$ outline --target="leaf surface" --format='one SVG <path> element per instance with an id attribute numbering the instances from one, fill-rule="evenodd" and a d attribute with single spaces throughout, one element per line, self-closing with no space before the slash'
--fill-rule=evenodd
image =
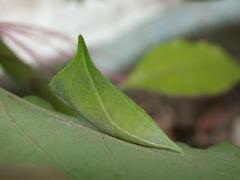
<path id="1" fill-rule="evenodd" d="M 50 110 L 54 111 L 54 109 L 52 105 L 47 101 L 37 96 L 31 95 L 24 97 L 24 99 L 32 103 L 48 110 Z"/>
<path id="2" fill-rule="evenodd" d="M 21 99 L 5 91 L 0 89 L 0 164 L 31 164 L 39 166 L 51 166 L 63 171 L 74 180 L 83 179 L 99 179 L 110 180 L 114 179 L 123 180 L 155 180 L 159 179 L 176 180 L 184 180 L 188 179 L 195 180 L 200 180 L 204 179 L 209 180 L 235 180 L 239 179 L 240 173 L 240 150 L 238 146 L 227 144 L 221 144 L 206 150 L 201 150 L 190 148 L 184 145 L 180 145 L 185 153 L 184 155 L 165 150 L 140 146 L 112 137 L 84 126 L 79 123 L 73 122 L 71 117 L 48 111 Z"/>
<path id="3" fill-rule="evenodd" d="M 146 112 L 137 105 L 129 98 L 114 86 L 111 82 L 107 80 L 95 66 L 90 57 L 86 46 L 82 36 L 79 36 L 78 49 L 75 58 L 53 78 L 50 84 L 51 90 L 64 101 L 73 107 L 89 121 L 100 130 L 110 135 L 127 141 L 146 146 L 169 149 L 174 151 L 181 152 L 180 148 L 168 138 L 155 122 L 148 116 Z"/>
<path id="4" fill-rule="evenodd" d="M 68 178 L 61 172 L 53 168 L 49 167 L 44 167 L 25 165 L 14 165 L 8 166 L 10 165 L 1 166 L 0 164 L 0 179 L 5 180 L 68 180 Z"/>
<path id="5" fill-rule="evenodd" d="M 158 46 L 152 50 L 141 60 L 130 74 L 128 80 L 124 83 L 125 88 L 140 89 L 163 93 L 164 94 L 174 96 L 201 96 L 218 95 L 232 88 L 240 79 L 240 70 L 239 65 L 235 63 L 231 57 L 221 48 L 202 41 L 195 43 L 188 42 L 183 40 L 178 40 Z"/>

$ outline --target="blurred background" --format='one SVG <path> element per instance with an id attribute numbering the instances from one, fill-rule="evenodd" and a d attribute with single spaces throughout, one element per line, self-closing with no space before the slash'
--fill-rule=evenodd
<path id="1" fill-rule="evenodd" d="M 44 77 L 48 82 L 54 74 L 69 61 L 74 54 L 78 35 L 83 34 L 93 59 L 101 71 L 140 105 L 144 108 L 172 139 L 186 143 L 193 147 L 206 148 L 214 144 L 224 141 L 230 141 L 236 144 L 240 144 L 240 93 L 238 68 L 240 56 L 240 0 L 234 0 L 120 0 L 0 0 L 0 37 L 3 44 L 0 55 L 0 86 L 20 96 L 25 96 L 35 93 L 32 86 L 36 89 L 42 81 L 34 81 L 26 78 L 22 84 L 16 80 L 24 73 L 20 72 L 21 67 L 28 68 L 38 74 L 38 79 Z M 18 57 L 19 63 L 14 72 L 4 61 L 4 47 L 6 47 Z M 132 87 L 122 88 L 127 81 L 132 81 Z M 135 82 L 135 77 L 144 79 L 140 82 Z M 164 84 L 171 84 L 169 92 Z M 195 86 L 197 91 L 190 89 Z M 170 42 L 177 42 L 174 46 Z"/>

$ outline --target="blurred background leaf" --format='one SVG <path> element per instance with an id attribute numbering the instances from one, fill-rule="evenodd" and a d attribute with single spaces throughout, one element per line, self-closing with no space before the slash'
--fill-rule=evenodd
<path id="1" fill-rule="evenodd" d="M 9 75 L 10 73 L 10 75 L 18 85 L 22 86 L 23 89 L 27 89 L 29 90 L 31 85 L 30 84 L 32 80 L 36 75 L 36 72 L 30 67 L 20 60 L 7 46 L 0 38 L 0 64 Z"/>
<path id="2" fill-rule="evenodd" d="M 22 91 L 27 90 L 29 94 L 30 93 L 33 93 L 47 100 L 53 105 L 56 110 L 65 113 L 70 114 L 74 114 L 74 111 L 69 108 L 71 107 L 69 107 L 62 102 L 54 95 L 52 93 L 49 88 L 48 84 L 48 80 L 46 78 L 42 73 L 37 71 L 30 66 L 25 63 L 15 55 L 13 51 L 11 51 L 3 41 L 0 41 L 1 48 L 0 49 L 0 64 L 8 75 L 20 86 Z"/>
<path id="3" fill-rule="evenodd" d="M 218 95 L 232 88 L 240 79 L 240 70 L 239 66 L 232 57 L 227 54 L 222 48 L 212 45 L 206 42 L 198 42 L 193 43 L 181 40 L 177 40 L 169 43 L 159 45 L 148 53 L 146 55 L 138 64 L 129 75 L 129 79 L 125 83 L 126 88 L 137 88 L 162 93 L 171 96 L 205 96 Z"/>

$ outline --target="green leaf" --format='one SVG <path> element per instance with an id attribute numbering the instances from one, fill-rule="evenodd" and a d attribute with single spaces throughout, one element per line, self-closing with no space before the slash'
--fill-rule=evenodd
<path id="1" fill-rule="evenodd" d="M 50 84 L 51 90 L 65 102 L 69 104 L 100 130 L 110 135 L 124 140 L 142 145 L 153 147 L 169 149 L 180 152 L 180 148 L 170 140 L 153 120 L 147 115 L 145 111 L 138 106 L 125 95 L 116 88 L 106 79 L 103 76 L 97 69 L 90 58 L 88 51 L 82 36 L 79 36 L 78 49 L 75 58 L 62 70 L 56 75 L 55 75 Z"/>
<path id="2" fill-rule="evenodd" d="M 42 98 L 45 99 L 52 104 L 56 111 L 64 113 L 69 115 L 73 115 L 74 114 L 74 110 L 57 98 L 51 91 L 48 84 L 48 81 L 44 78 L 38 76 L 32 83 L 32 89 L 33 93 Z"/>
<path id="3" fill-rule="evenodd" d="M 29 96 L 24 97 L 24 99 L 32 103 L 48 110 L 52 110 L 53 111 L 54 109 L 52 105 L 47 101 L 37 96 L 31 95 Z"/>
<path id="4" fill-rule="evenodd" d="M 1 166 L 0 164 L 0 179 L 3 180 L 67 180 L 68 178 L 61 172 L 59 172 L 59 170 L 49 167 L 45 167 L 28 165 L 24 164 L 26 165 L 7 165 Z"/>
<path id="5" fill-rule="evenodd" d="M 239 179 L 240 173 L 240 148 L 236 146 L 228 144 L 218 145 L 206 150 L 193 149 L 183 145 L 181 146 L 185 153 L 184 155 L 165 150 L 140 146 L 115 138 L 83 126 L 79 123 L 71 122 L 72 117 L 61 115 L 54 112 L 47 111 L 12 95 L 0 89 L 0 164 L 31 164 L 39 166 L 51 166 L 63 171 L 73 180 L 86 179 L 98 179 L 111 180 L 115 179 L 124 180 L 154 180 L 158 179 L 169 180 L 201 180 L 205 179 L 214 180 L 230 180 Z"/>
<path id="6" fill-rule="evenodd" d="M 37 96 L 31 95 L 25 97 L 22 99 L 24 99 L 29 102 L 38 106 L 47 110 L 54 111 L 55 111 L 52 105 L 47 101 Z M 80 123 L 82 125 L 95 130 L 97 129 L 91 124 L 86 119 L 76 112 L 75 112 L 72 117 L 71 121 L 76 123 Z"/>
<path id="7" fill-rule="evenodd" d="M 129 78 L 123 85 L 124 88 L 140 89 L 163 93 L 163 94 L 175 96 L 194 96 L 217 95 L 226 91 L 233 87 L 237 83 L 239 82 L 240 74 L 239 65 L 235 63 L 231 57 L 221 48 L 202 41 L 195 43 L 193 43 L 181 40 L 177 40 L 172 42 L 157 46 L 147 54 L 135 68 L 129 76 Z"/>
<path id="8" fill-rule="evenodd" d="M 9 48 L 0 38 L 0 64 L 4 69 L 16 82 L 22 86 L 26 86 L 29 89 L 31 85 L 30 84 L 33 78 L 34 77 L 36 76 L 36 72 L 26 64 L 21 61 Z"/>

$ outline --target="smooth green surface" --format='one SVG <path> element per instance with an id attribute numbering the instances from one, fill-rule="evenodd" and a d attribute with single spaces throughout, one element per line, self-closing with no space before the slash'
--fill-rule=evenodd
<path id="1" fill-rule="evenodd" d="M 50 167 L 46 167 L 25 165 L 0 165 L 0 179 L 3 180 L 68 180 L 68 179 L 63 173 L 56 169 Z"/>
<path id="2" fill-rule="evenodd" d="M 239 147 L 228 144 L 223 144 L 215 146 L 207 150 L 199 150 L 190 148 L 184 145 L 181 146 L 185 154 L 177 153 L 160 149 L 143 147 L 117 139 L 97 131 L 85 127 L 78 123 L 72 122 L 72 118 L 48 111 L 21 99 L 0 89 L 0 164 L 22 164 L 45 165 L 55 167 L 63 171 L 74 180 L 84 179 L 101 180 L 164 180 L 230 180 L 239 179 L 240 173 L 240 151 Z"/>
<path id="3" fill-rule="evenodd" d="M 194 96 L 217 95 L 232 88 L 240 80 L 240 70 L 239 65 L 234 62 L 232 58 L 219 47 L 207 43 L 202 41 L 195 43 L 193 43 L 181 40 L 177 40 L 172 42 L 160 45 L 155 48 L 148 53 L 137 65 L 130 75 L 128 80 L 123 84 L 127 88 L 134 88 L 148 90 L 174 96 Z"/>
<path id="4" fill-rule="evenodd" d="M 55 111 L 55 110 L 51 104 L 47 101 L 37 96 L 31 95 L 29 96 L 27 96 L 23 98 L 25 100 L 40 107 L 50 111 Z M 90 121 L 88 121 L 77 112 L 74 112 L 74 113 L 71 119 L 72 122 L 79 123 L 82 125 L 92 129 L 93 129 L 97 130 L 96 129 L 93 125 L 88 122 Z"/>
<path id="5" fill-rule="evenodd" d="M 32 103 L 48 110 L 50 110 L 54 111 L 54 109 L 52 105 L 47 101 L 37 96 L 31 95 L 29 96 L 24 97 L 24 99 Z"/>
<path id="6" fill-rule="evenodd" d="M 167 137 L 157 124 L 148 116 L 146 112 L 137 105 L 130 99 L 114 86 L 111 82 L 107 80 L 95 66 L 90 57 L 86 46 L 82 36 L 79 36 L 78 48 L 77 53 L 72 61 L 56 75 L 55 75 L 50 84 L 51 90 L 64 101 L 73 107 L 89 121 L 101 131 L 113 136 L 127 141 L 146 146 L 169 149 L 175 151 L 181 152 L 181 149 Z"/>

